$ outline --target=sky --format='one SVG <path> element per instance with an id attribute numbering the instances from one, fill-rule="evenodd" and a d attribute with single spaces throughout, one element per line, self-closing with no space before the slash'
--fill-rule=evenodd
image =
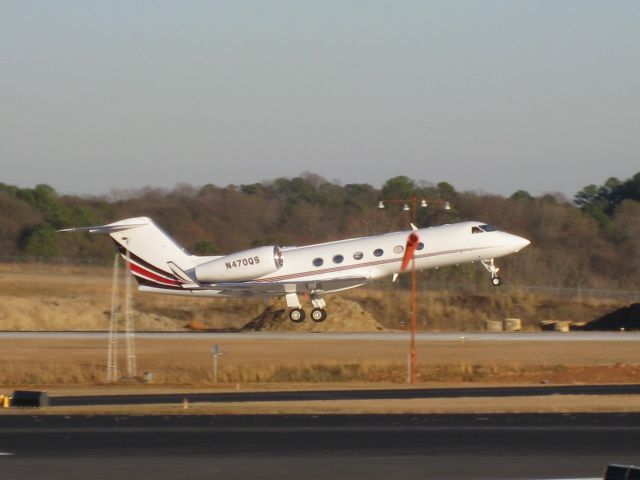
<path id="1" fill-rule="evenodd" d="M 45 182 L 61 193 L 93 195 L 148 186 L 170 188 L 178 184 L 241 185 L 311 172 L 338 183 L 368 183 L 377 187 L 398 174 L 429 183 L 449 182 L 459 191 L 469 190 L 508 195 L 522 188 L 535 195 L 558 192 L 570 197 L 587 184 L 603 184 L 610 176 L 625 180 L 640 171 L 640 1 L 559 0 L 337 1 L 172 1 L 0 0 L 0 182 L 28 188 Z"/>

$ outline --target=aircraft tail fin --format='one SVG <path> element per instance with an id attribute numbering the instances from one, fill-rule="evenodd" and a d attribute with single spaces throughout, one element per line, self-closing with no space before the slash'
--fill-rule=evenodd
<path id="1" fill-rule="evenodd" d="M 112 238 L 125 261 L 129 262 L 129 268 L 140 285 L 150 286 L 167 289 L 175 289 L 192 288 L 197 285 L 185 272 L 194 267 L 197 260 L 202 258 L 191 255 L 186 252 L 148 217 L 127 218 L 104 226 L 73 228 L 60 231 L 83 231 L 107 234 Z"/>

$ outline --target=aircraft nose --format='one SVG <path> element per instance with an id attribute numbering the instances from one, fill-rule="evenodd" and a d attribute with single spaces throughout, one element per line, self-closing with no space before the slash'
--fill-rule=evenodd
<path id="1" fill-rule="evenodd" d="M 517 252 L 529 245 L 530 245 L 531 242 L 527 239 L 526 238 L 515 235 L 511 236 L 513 237 L 512 241 L 514 248 L 514 252 Z"/>

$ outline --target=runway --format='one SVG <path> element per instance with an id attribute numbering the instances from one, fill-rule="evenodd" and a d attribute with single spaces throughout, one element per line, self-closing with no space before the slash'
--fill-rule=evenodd
<path id="1" fill-rule="evenodd" d="M 516 415 L 344 415 L 172 416 L 141 417 L 129 416 L 60 416 L 26 415 L 0 416 L 0 469 L 3 479 L 114 479 L 121 478 L 154 479 L 184 478 L 197 479 L 280 479 L 284 478 L 331 479 L 501 479 L 599 478 L 608 463 L 638 464 L 640 455 L 640 414 L 611 414 L 539 415 Z"/>
<path id="2" fill-rule="evenodd" d="M 233 339 L 244 340 L 291 340 L 302 341 L 306 340 L 321 341 L 399 341 L 406 342 L 410 332 L 341 333 L 287 332 L 136 332 L 136 338 L 145 339 L 170 339 L 229 340 Z M 640 331 L 631 332 L 506 332 L 498 333 L 476 332 L 449 332 L 443 333 L 417 332 L 416 337 L 417 341 L 470 342 L 481 341 L 529 342 L 533 341 L 548 342 L 601 342 L 605 341 L 640 342 Z M 67 339 L 71 340 L 108 339 L 108 332 L 13 332 L 0 332 L 0 339 Z M 121 333 L 118 337 L 124 339 L 125 335 Z"/>
<path id="3" fill-rule="evenodd" d="M 239 402 L 325 401 L 332 400 L 387 400 L 410 399 L 448 398 L 507 397 L 542 396 L 557 395 L 640 395 L 640 384 L 625 384 L 623 385 L 581 385 L 517 387 L 476 387 L 430 388 L 376 389 L 351 389 L 329 390 L 252 392 L 233 392 L 115 395 L 51 397 L 51 406 L 128 405 L 155 404 L 179 404 L 186 399 L 191 403 L 200 402 L 214 402 L 218 403 Z"/>

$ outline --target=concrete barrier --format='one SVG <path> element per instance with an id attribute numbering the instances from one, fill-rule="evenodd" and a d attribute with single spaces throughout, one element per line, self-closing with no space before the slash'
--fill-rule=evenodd
<path id="1" fill-rule="evenodd" d="M 522 323 L 520 319 L 516 318 L 505 318 L 503 321 L 503 330 L 507 332 L 511 332 L 520 331 L 522 330 Z"/>
<path id="2" fill-rule="evenodd" d="M 569 332 L 570 330 L 570 322 L 568 321 L 557 321 L 554 325 L 554 330 L 558 332 Z"/>
<path id="3" fill-rule="evenodd" d="M 549 320 L 545 320 L 540 322 L 540 329 L 543 331 L 569 332 L 571 327 L 571 321 Z"/>
<path id="4" fill-rule="evenodd" d="M 490 332 L 499 332 L 503 331 L 503 321 L 487 320 L 485 322 L 485 331 Z"/>

